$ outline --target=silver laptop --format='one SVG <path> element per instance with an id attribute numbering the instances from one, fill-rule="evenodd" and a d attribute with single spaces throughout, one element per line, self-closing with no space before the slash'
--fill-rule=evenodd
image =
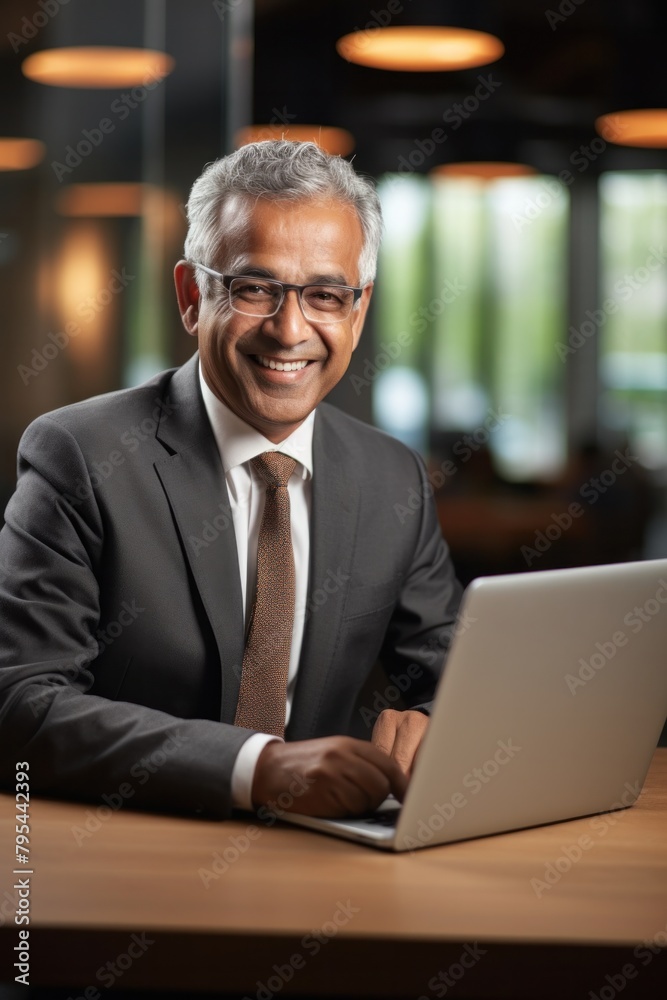
<path id="1" fill-rule="evenodd" d="M 438 690 L 429 726 L 402 806 L 389 798 L 372 817 L 338 820 L 319 819 L 291 813 L 281 817 L 286 821 L 387 850 L 405 851 L 628 807 L 638 798 L 667 713 L 667 559 L 479 578 L 466 589 L 455 637 Z"/>

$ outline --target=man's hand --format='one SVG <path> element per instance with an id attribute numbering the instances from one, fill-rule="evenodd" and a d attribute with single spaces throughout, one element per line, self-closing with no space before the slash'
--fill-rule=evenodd
<path id="1" fill-rule="evenodd" d="M 252 786 L 252 798 L 254 807 L 278 805 L 280 809 L 321 817 L 342 817 L 374 810 L 391 793 L 402 802 L 407 785 L 407 778 L 395 760 L 367 741 L 341 736 L 335 736 L 304 741 L 282 743 L 275 741 L 267 744 L 259 756 Z"/>
<path id="2" fill-rule="evenodd" d="M 371 739 L 372 744 L 391 757 L 408 777 L 411 775 L 420 745 L 429 723 L 429 717 L 420 712 L 408 710 L 402 711 L 388 709 L 381 712 L 374 726 Z"/>

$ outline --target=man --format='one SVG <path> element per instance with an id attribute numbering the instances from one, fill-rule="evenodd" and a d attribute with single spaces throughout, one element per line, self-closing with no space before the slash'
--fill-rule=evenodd
<path id="1" fill-rule="evenodd" d="M 428 720 L 428 708 L 453 628 L 460 592 L 437 521 L 423 464 L 413 451 L 321 401 L 344 374 L 360 338 L 372 291 L 382 221 L 376 192 L 345 160 L 324 154 L 314 143 L 270 142 L 251 144 L 207 167 L 190 194 L 185 258 L 174 268 L 178 303 L 186 332 L 198 340 L 198 350 L 184 367 L 159 374 L 144 385 L 88 400 L 47 414 L 30 424 L 19 446 L 19 481 L 0 538 L 0 608 L 3 636 L 0 664 L 0 722 L 3 738 L 2 782 L 11 782 L 14 760 L 29 762 L 32 792 L 127 802 L 135 806 L 227 816 L 233 807 L 256 808 L 272 803 L 314 815 L 344 815 L 375 807 L 390 791 L 401 799 Z M 357 697 L 377 657 L 404 694 L 408 710 L 382 712 L 368 743 L 347 734 Z M 395 511 L 414 495 L 425 498 L 400 520 Z"/>

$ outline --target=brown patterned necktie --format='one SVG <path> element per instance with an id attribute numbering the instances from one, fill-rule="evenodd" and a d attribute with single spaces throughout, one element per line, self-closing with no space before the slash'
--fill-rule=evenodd
<path id="1" fill-rule="evenodd" d="M 245 647 L 235 725 L 283 737 L 285 726 L 287 679 L 291 648 L 295 600 L 295 573 L 290 524 L 290 503 L 287 483 L 296 466 L 296 460 L 278 452 L 264 452 L 251 461 L 253 466 L 266 483 L 265 505 L 258 541 L 257 570 L 257 586 Z"/>

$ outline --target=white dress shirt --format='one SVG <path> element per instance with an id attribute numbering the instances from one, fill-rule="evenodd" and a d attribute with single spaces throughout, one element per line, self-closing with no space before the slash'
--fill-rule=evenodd
<path id="1" fill-rule="evenodd" d="M 295 563 L 295 610 L 286 699 L 286 726 L 290 716 L 302 643 L 307 599 L 309 567 L 313 428 L 314 410 L 288 438 L 276 445 L 239 417 L 212 393 L 203 376 L 200 361 L 199 376 L 204 403 L 220 454 L 226 482 L 236 541 L 244 612 L 244 625 L 246 632 L 256 588 L 258 538 L 264 507 L 266 484 L 250 464 L 251 459 L 267 451 L 279 451 L 295 459 L 298 463 L 288 483 L 291 515 L 291 532 Z M 238 808 L 252 809 L 251 790 L 257 760 L 265 745 L 278 737 L 266 734 L 255 734 L 244 743 L 235 761 L 231 779 L 232 804 Z"/>

